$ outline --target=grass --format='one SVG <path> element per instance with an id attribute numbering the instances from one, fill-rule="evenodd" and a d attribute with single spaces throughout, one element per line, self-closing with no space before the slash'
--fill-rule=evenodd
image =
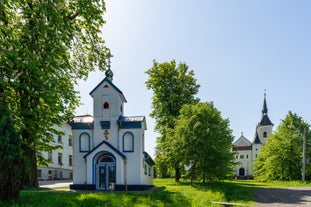
<path id="1" fill-rule="evenodd" d="M 251 207 L 254 204 L 251 193 L 252 189 L 257 188 L 282 187 L 305 186 L 311 186 L 311 183 L 291 182 L 275 182 L 267 183 L 255 181 L 226 181 L 222 182 L 201 184 L 197 183 L 193 186 L 190 186 L 189 182 L 185 181 L 177 183 L 172 179 L 155 179 L 153 183 L 157 186 L 162 186 L 151 192 L 78 192 L 80 193 L 65 192 L 66 188 L 50 189 L 40 189 L 42 190 L 32 189 L 22 191 L 19 199 L 11 202 L 0 202 L 0 206 L 19 207 L 98 207 L 126 207 L 130 206 L 137 207 L 184 207 L 193 206 L 191 207 L 219 206 L 211 202 L 218 201 L 223 201 L 237 203 L 241 203 Z"/>

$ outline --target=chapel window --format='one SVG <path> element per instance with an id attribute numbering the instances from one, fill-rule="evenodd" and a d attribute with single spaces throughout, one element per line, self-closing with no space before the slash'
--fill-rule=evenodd
<path id="1" fill-rule="evenodd" d="M 123 136 L 123 151 L 126 152 L 133 152 L 134 150 L 134 137 L 132 133 L 130 132 L 126 132 Z"/>
<path id="2" fill-rule="evenodd" d="M 109 103 L 107 102 L 106 101 L 103 105 L 104 110 L 105 109 L 108 109 L 109 107 Z"/>
<path id="3" fill-rule="evenodd" d="M 89 134 L 84 132 L 84 133 L 81 134 L 79 138 L 79 144 L 80 152 L 88 152 L 90 149 L 90 138 Z"/>

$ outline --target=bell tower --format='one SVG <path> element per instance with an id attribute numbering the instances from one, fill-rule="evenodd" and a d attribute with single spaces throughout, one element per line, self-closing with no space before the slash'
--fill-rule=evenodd
<path id="1" fill-rule="evenodd" d="M 272 132 L 273 127 L 274 125 L 270 120 L 268 116 L 268 111 L 266 99 L 266 91 L 264 94 L 264 98 L 262 111 L 262 115 L 261 119 L 256 128 L 256 133 L 255 137 L 257 135 L 256 139 L 259 139 L 257 142 L 260 140 L 260 143 L 265 143 L 267 138 L 269 137 Z"/>

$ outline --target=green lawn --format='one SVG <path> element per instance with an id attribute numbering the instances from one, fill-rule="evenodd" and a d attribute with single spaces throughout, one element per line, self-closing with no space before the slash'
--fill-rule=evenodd
<path id="1" fill-rule="evenodd" d="M 236 203 L 241 203 L 252 207 L 253 203 L 251 194 L 251 190 L 255 188 L 270 187 L 282 187 L 306 185 L 310 186 L 310 184 L 302 184 L 299 182 L 285 182 L 265 183 L 253 181 L 228 181 L 216 183 L 196 184 L 194 186 L 190 186 L 189 182 L 185 182 L 175 183 L 173 179 L 155 179 L 154 184 L 160 187 L 152 192 L 88 192 L 84 193 L 60 192 L 61 189 L 50 191 L 45 189 L 43 190 L 26 190 L 21 192 L 20 199 L 8 203 L 0 202 L 0 206 L 25 207 L 106 207 L 126 207 L 130 206 L 141 207 L 186 207 L 190 206 L 194 207 L 219 206 L 211 203 L 214 201 L 224 201 Z"/>

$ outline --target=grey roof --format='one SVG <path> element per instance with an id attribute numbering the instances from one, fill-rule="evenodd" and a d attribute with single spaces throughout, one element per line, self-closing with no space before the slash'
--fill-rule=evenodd
<path id="1" fill-rule="evenodd" d="M 93 123 L 94 119 L 92 115 L 82 115 L 74 117 L 74 119 L 69 122 L 71 123 Z"/>
<path id="2" fill-rule="evenodd" d="M 257 132 L 255 133 L 254 142 L 252 143 L 256 144 L 260 144 L 261 142 Z"/>
<path id="3" fill-rule="evenodd" d="M 118 120 L 120 122 L 141 122 L 145 121 L 145 117 L 143 116 L 120 116 Z"/>
<path id="4" fill-rule="evenodd" d="M 260 122 L 259 121 L 259 125 L 264 126 L 269 125 L 273 125 L 273 124 L 270 120 L 268 116 L 269 115 L 263 115 Z"/>

